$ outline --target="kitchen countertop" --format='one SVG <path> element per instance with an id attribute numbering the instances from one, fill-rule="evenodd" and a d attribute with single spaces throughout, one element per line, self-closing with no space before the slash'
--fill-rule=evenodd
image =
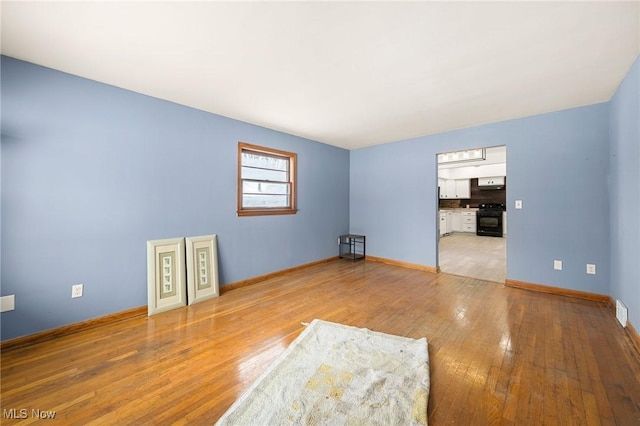
<path id="1" fill-rule="evenodd" d="M 478 208 L 440 208 L 439 211 L 443 211 L 462 212 L 475 212 L 479 210 Z"/>

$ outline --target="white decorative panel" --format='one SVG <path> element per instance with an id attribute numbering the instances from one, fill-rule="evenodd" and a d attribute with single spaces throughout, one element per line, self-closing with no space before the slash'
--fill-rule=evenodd
<path id="1" fill-rule="evenodd" d="M 205 235 L 207 236 L 191 237 L 186 238 L 187 276 L 188 300 L 188 304 L 196 303 L 219 295 L 218 267 L 217 262 L 217 239 L 216 235 Z"/>
<path id="2" fill-rule="evenodd" d="M 148 316 L 186 305 L 185 247 L 184 238 L 167 239 L 147 241 Z"/>

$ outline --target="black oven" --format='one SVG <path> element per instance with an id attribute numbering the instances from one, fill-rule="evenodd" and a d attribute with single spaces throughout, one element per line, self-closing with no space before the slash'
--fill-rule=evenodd
<path id="1" fill-rule="evenodd" d="M 476 214 L 476 234 L 479 236 L 486 236 L 503 237 L 503 218 L 504 204 L 481 204 Z"/>

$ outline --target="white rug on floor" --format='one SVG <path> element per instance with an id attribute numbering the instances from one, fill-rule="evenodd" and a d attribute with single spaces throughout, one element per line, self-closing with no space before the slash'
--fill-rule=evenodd
<path id="1" fill-rule="evenodd" d="M 283 353 L 250 387 L 229 409 L 215 425 L 340 425 L 427 425 L 427 405 L 430 386 L 427 338 L 412 339 L 324 321 L 316 319 L 301 333 Z"/>

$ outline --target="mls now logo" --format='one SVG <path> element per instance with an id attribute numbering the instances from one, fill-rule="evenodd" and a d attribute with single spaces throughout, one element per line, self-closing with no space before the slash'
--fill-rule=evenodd
<path id="1" fill-rule="evenodd" d="M 3 409 L 3 417 L 6 419 L 27 419 L 29 416 L 29 410 L 24 408 L 20 409 L 12 408 L 14 409 Z M 31 409 L 30 417 L 40 419 L 54 419 L 56 415 L 56 411 L 46 411 L 38 409 Z"/>

